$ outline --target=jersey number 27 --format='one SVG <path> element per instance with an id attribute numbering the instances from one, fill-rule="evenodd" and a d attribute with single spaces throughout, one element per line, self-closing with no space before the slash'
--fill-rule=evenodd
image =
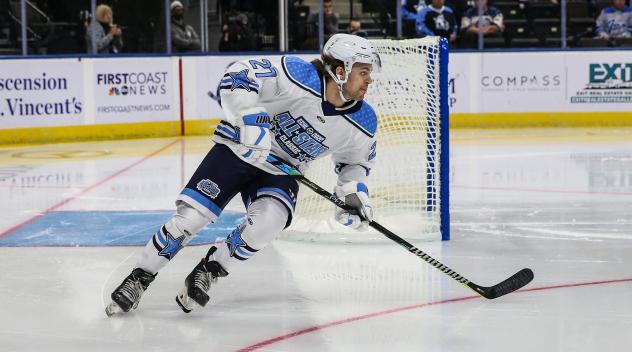
<path id="1" fill-rule="evenodd" d="M 250 65 L 252 66 L 253 70 L 257 70 L 260 72 L 255 72 L 255 77 L 276 77 L 277 73 L 276 68 L 272 67 L 272 63 L 267 59 L 256 60 L 252 59 L 253 60 L 249 60 Z M 262 70 L 258 70 L 259 67 Z"/>

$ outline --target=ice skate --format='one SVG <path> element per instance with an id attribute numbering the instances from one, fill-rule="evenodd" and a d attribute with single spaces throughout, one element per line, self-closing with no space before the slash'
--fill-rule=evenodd
<path id="1" fill-rule="evenodd" d="M 124 280 L 111 294 L 112 302 L 106 307 L 105 312 L 109 316 L 122 312 L 128 312 L 138 306 L 141 297 L 143 293 L 148 287 L 150 283 L 154 280 L 156 275 L 145 271 L 139 268 L 135 268 Z"/>
<path id="2" fill-rule="evenodd" d="M 181 308 L 185 313 L 189 313 L 194 309 L 196 304 L 203 307 L 207 304 L 210 298 L 207 293 L 211 285 L 216 284 L 218 277 L 223 277 L 229 275 L 217 261 L 209 261 L 208 259 L 217 248 L 213 247 L 209 250 L 209 253 L 193 270 L 185 279 L 185 286 L 176 297 L 176 301 Z"/>

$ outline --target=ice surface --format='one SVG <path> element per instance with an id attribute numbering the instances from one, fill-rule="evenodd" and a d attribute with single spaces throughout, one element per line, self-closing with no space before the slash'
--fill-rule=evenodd
<path id="1" fill-rule="evenodd" d="M 626 351 L 632 343 L 632 271 L 632 233 L 629 216 L 632 212 L 632 147 L 630 130 L 539 130 L 453 131 L 451 148 L 452 242 L 420 242 L 417 246 L 478 285 L 493 285 L 526 266 L 535 270 L 535 281 L 524 290 L 493 301 L 484 300 L 388 240 L 369 244 L 318 243 L 277 241 L 235 269 L 212 291 L 212 305 L 186 316 L 173 301 L 189 271 L 221 232 L 181 251 L 157 277 L 135 312 L 108 319 L 103 312 L 110 292 L 131 271 L 142 244 L 155 230 L 143 214 L 161 214 L 156 221 L 173 211 L 174 198 L 211 145 L 207 138 L 167 139 L 62 144 L 0 148 L 0 272 L 0 340 L 3 351 L 368 351 Z M 124 237 L 126 230 L 135 236 L 124 246 L 112 246 L 112 239 Z M 24 242 L 26 237 L 34 243 L 15 248 L 11 241 Z M 244 206 L 234 201 L 229 209 L 240 212 Z M 82 230 L 90 241 L 82 242 Z"/>

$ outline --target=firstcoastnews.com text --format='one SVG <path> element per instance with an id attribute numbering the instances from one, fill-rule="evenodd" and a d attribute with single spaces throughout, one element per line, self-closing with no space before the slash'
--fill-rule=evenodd
<path id="1" fill-rule="evenodd" d="M 141 105 L 129 104 L 131 105 L 99 106 L 97 108 L 97 112 L 102 113 L 121 113 L 142 112 L 165 111 L 170 110 L 170 104 L 159 104 Z"/>

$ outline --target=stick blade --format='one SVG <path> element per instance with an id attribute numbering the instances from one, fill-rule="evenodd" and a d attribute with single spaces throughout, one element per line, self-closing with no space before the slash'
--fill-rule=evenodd
<path id="1" fill-rule="evenodd" d="M 484 293 L 481 293 L 484 297 L 490 299 L 494 299 L 515 291 L 525 286 L 531 282 L 534 278 L 534 274 L 532 270 L 528 268 L 524 268 L 509 278 L 500 283 L 490 287 L 484 289 Z"/>

